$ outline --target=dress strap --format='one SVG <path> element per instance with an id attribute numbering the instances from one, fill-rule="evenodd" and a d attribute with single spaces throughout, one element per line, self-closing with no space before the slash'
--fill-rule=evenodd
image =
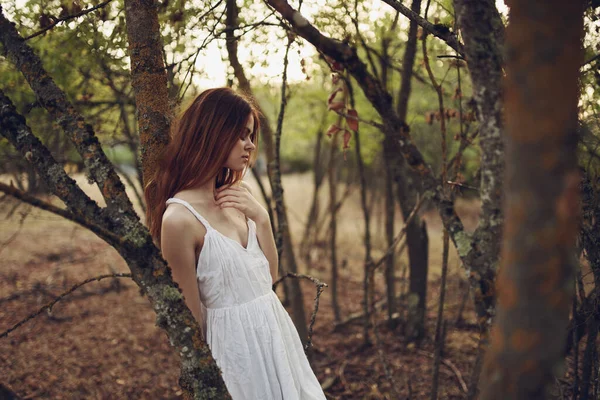
<path id="1" fill-rule="evenodd" d="M 177 198 L 169 198 L 166 202 L 166 204 L 176 203 L 180 204 L 184 206 L 203 224 L 207 230 L 213 230 L 213 229 L 206 219 L 199 214 L 187 201 Z"/>

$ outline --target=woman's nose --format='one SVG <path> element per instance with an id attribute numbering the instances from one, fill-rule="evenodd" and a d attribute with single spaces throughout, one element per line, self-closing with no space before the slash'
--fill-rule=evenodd
<path id="1" fill-rule="evenodd" d="M 248 140 L 246 144 L 245 149 L 251 151 L 255 150 L 256 148 L 255 144 L 250 140 Z"/>

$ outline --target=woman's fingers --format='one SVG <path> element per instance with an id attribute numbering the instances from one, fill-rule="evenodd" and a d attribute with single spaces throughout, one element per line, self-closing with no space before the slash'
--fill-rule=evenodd
<path id="1" fill-rule="evenodd" d="M 240 199 L 239 197 L 234 195 L 229 194 L 225 194 L 227 195 L 223 195 L 218 197 L 217 196 L 216 203 L 219 204 L 225 201 L 239 201 Z"/>
<path id="2" fill-rule="evenodd" d="M 243 212 L 243 206 L 241 203 L 230 201 L 226 201 L 228 202 L 224 202 L 219 205 L 222 208 L 235 208 Z"/>

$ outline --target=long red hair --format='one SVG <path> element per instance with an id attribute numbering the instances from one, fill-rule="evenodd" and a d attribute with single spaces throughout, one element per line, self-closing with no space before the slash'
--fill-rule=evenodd
<path id="1" fill-rule="evenodd" d="M 254 121 L 252 142 L 258 143 L 259 117 L 257 109 L 249 99 L 228 88 L 216 88 L 203 91 L 171 126 L 171 139 L 163 152 L 153 177 L 147 181 L 144 193 L 146 204 L 146 222 L 152 236 L 160 246 L 162 217 L 166 207 L 165 201 L 180 191 L 203 185 L 216 176 L 216 187 L 233 184 L 241 180 L 245 171 L 233 171 L 223 167 L 233 147 L 244 133 L 248 119 L 252 114 Z M 251 156 L 250 165 L 255 161 L 257 150 Z"/>

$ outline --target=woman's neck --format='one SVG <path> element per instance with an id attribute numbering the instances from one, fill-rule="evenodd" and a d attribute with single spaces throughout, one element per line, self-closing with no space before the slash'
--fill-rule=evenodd
<path id="1" fill-rule="evenodd" d="M 216 177 L 214 177 L 202 185 L 189 188 L 183 191 L 181 191 L 199 200 L 214 201 L 216 180 Z"/>

